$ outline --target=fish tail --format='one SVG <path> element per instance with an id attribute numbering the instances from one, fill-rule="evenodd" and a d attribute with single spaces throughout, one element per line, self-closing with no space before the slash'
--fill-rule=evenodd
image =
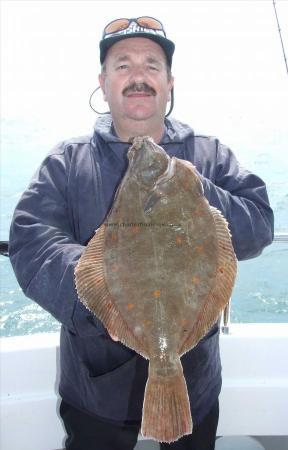
<path id="1" fill-rule="evenodd" d="M 179 363 L 175 372 L 165 376 L 155 373 L 151 367 L 151 362 L 150 360 L 149 375 L 145 391 L 141 431 L 142 435 L 156 440 L 160 442 L 172 442 L 178 440 L 181 436 L 192 433 L 192 422 L 189 399 L 185 379 L 183 375 L 182 365 L 179 358 Z"/>

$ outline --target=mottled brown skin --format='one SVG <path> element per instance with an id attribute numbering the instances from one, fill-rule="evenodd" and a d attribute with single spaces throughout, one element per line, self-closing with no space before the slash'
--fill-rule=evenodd
<path id="1" fill-rule="evenodd" d="M 169 161 L 173 166 L 171 176 L 155 189 L 159 196 L 151 211 L 145 213 L 144 208 L 151 194 L 155 181 L 152 177 L 147 184 L 143 184 L 143 161 L 133 161 L 137 156 L 130 151 L 130 167 L 106 223 L 107 227 L 105 234 L 105 275 L 109 289 L 130 328 L 141 342 L 145 341 L 148 355 L 158 360 L 159 370 L 162 365 L 160 357 L 167 359 L 171 353 L 179 353 L 187 332 L 183 331 L 183 322 L 186 326 L 185 330 L 191 330 L 197 318 L 197 311 L 213 286 L 217 267 L 217 238 L 212 214 L 202 194 L 202 188 L 197 176 L 192 173 L 186 174 L 187 169 L 175 158 Z M 161 161 L 164 171 L 168 161 L 166 153 Z M 165 351 L 159 343 L 162 338 L 168 342 Z M 155 144 L 148 142 L 146 146 L 154 151 Z M 178 187 L 187 183 L 187 190 Z M 110 270 L 111 264 L 115 270 Z"/>
<path id="2" fill-rule="evenodd" d="M 203 194 L 202 185 L 192 164 L 167 155 L 164 150 L 148 138 L 136 138 L 128 153 L 129 166 L 118 191 L 112 208 L 106 220 L 89 244 L 77 267 L 76 281 L 79 297 L 103 322 L 111 335 L 116 336 L 125 344 L 150 360 L 149 375 L 145 393 L 142 426 L 142 433 L 160 441 L 171 442 L 192 431 L 192 422 L 186 386 L 179 357 L 198 343 L 217 319 L 230 297 L 236 273 L 236 261 L 226 221 L 216 209 L 210 207 Z"/>

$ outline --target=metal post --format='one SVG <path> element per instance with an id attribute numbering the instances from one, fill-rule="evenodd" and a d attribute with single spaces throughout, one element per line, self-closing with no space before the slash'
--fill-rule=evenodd
<path id="1" fill-rule="evenodd" d="M 230 299 L 223 312 L 223 324 L 221 329 L 223 334 L 229 334 L 230 328 L 230 315 L 231 303 L 231 299 Z"/>

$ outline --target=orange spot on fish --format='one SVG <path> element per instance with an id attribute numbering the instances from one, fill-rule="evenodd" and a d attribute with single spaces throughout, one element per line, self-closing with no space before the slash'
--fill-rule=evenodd
<path id="1" fill-rule="evenodd" d="M 189 180 L 185 179 L 183 183 L 183 187 L 186 192 L 189 188 L 189 184 L 190 186 Z"/>
<path id="2" fill-rule="evenodd" d="M 160 290 L 157 290 L 153 291 L 153 296 L 157 298 L 160 297 L 161 293 L 161 291 Z"/>
<path id="3" fill-rule="evenodd" d="M 224 272 L 224 268 L 222 267 L 221 268 L 220 266 L 219 271 L 222 275 Z"/>
<path id="4" fill-rule="evenodd" d="M 140 231 L 140 227 L 138 226 L 133 226 L 131 229 L 132 232 L 134 233 L 138 233 Z"/>
<path id="5" fill-rule="evenodd" d="M 150 326 L 152 323 L 152 321 L 150 320 L 144 320 L 143 323 L 144 327 Z"/>
<path id="6" fill-rule="evenodd" d="M 193 284 L 198 285 L 200 281 L 200 278 L 197 276 L 193 276 L 192 279 Z"/>
<path id="7" fill-rule="evenodd" d="M 116 241 L 118 240 L 118 237 L 116 233 L 111 233 L 111 240 Z"/>
<path id="8" fill-rule="evenodd" d="M 201 245 L 199 245 L 195 247 L 195 250 L 199 253 L 203 253 L 204 249 L 205 248 Z"/>
<path id="9" fill-rule="evenodd" d="M 130 311 L 131 310 L 135 307 L 135 304 L 131 303 L 128 303 L 127 305 L 127 309 Z"/>
<path id="10" fill-rule="evenodd" d="M 204 211 L 201 209 L 196 209 L 194 213 L 195 216 L 200 217 L 204 216 Z"/>
<path id="11" fill-rule="evenodd" d="M 112 264 L 110 268 L 110 269 L 112 272 L 116 272 L 118 270 L 119 266 L 118 264 Z"/>
<path id="12" fill-rule="evenodd" d="M 181 325 L 184 326 L 186 326 L 188 322 L 188 320 L 186 319 L 182 319 L 181 321 Z"/>
<path id="13" fill-rule="evenodd" d="M 112 303 L 111 302 L 107 304 L 107 308 L 110 310 L 112 307 Z"/>
<path id="14" fill-rule="evenodd" d="M 176 236 L 176 243 L 177 245 L 181 245 L 183 242 L 183 238 L 179 236 Z"/>

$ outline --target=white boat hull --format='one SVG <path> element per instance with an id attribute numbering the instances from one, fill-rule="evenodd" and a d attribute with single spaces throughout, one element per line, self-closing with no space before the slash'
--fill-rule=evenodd
<path id="1" fill-rule="evenodd" d="M 288 324 L 232 324 L 229 335 L 221 335 L 221 351 L 223 370 L 223 386 L 220 398 L 220 417 L 218 431 L 219 436 L 247 435 L 260 436 L 279 436 L 288 435 L 287 407 L 288 403 Z M 65 433 L 59 416 L 58 409 L 60 401 L 57 389 L 59 374 L 59 334 L 42 334 L 1 339 L 1 425 L 0 444 L 1 450 L 48 450 L 59 449 L 63 447 Z"/>

